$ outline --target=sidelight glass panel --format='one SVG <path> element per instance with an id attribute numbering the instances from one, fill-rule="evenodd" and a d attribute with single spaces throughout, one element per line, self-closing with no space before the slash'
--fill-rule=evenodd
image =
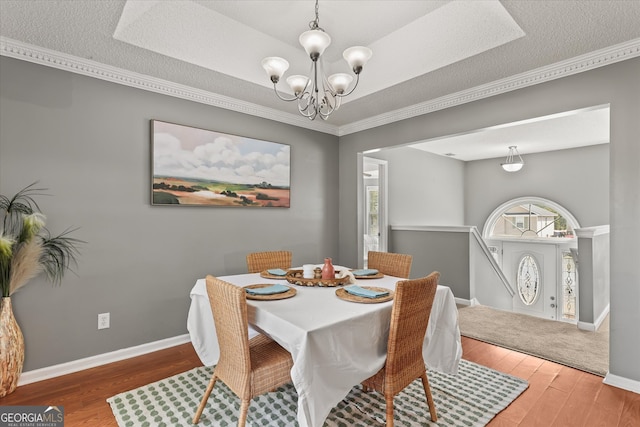
<path id="1" fill-rule="evenodd" d="M 562 261 L 562 318 L 566 320 L 576 320 L 576 296 L 575 292 L 576 280 L 576 266 L 574 258 L 570 252 L 563 252 Z"/>

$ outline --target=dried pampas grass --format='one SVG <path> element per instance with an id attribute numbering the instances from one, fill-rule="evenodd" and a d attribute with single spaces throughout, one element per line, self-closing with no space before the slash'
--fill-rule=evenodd
<path id="1" fill-rule="evenodd" d="M 43 271 L 44 267 L 40 261 L 43 250 L 41 242 L 37 239 L 32 239 L 20 246 L 14 255 L 12 260 L 10 286 L 10 294 L 12 294 L 31 279 L 35 277 Z"/>

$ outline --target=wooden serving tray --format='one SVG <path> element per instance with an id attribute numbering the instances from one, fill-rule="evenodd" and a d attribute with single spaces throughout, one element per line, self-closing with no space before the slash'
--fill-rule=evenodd
<path id="1" fill-rule="evenodd" d="M 295 285 L 313 287 L 313 286 L 320 287 L 331 287 L 342 286 L 349 283 L 349 277 L 329 279 L 303 278 L 303 270 L 294 270 L 296 269 L 288 271 L 285 277 L 288 282 Z M 335 273 L 339 273 L 338 269 Z"/>

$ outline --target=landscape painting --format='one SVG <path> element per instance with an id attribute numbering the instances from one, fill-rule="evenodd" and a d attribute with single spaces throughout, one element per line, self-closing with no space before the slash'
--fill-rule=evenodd
<path id="1" fill-rule="evenodd" d="M 152 171 L 152 205 L 175 205 L 237 207 L 290 207 L 290 146 L 283 144 L 196 128 L 151 119 Z"/>

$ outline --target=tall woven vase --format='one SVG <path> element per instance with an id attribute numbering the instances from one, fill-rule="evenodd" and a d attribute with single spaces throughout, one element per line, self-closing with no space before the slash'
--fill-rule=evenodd
<path id="1" fill-rule="evenodd" d="M 22 371 L 24 359 L 24 338 L 19 326 L 14 316 L 10 297 L 2 297 L 0 304 L 0 398 L 5 396 L 13 392 L 17 388 L 18 380 Z"/>

